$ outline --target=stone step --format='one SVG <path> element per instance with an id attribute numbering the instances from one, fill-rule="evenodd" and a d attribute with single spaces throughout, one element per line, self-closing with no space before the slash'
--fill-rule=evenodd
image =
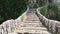
<path id="1" fill-rule="evenodd" d="M 40 31 L 42 30 L 38 31 L 30 31 L 26 32 L 28 31 L 17 30 L 17 32 L 11 33 L 9 34 L 16 34 L 21 33 L 25 34 L 23 33 L 34 34 L 52 34 L 50 32 L 46 31 Z"/>
<path id="2" fill-rule="evenodd" d="M 27 18 L 32 19 L 30 18 L 34 18 L 38 19 L 38 17 L 34 16 L 27 16 Z"/>
<path id="3" fill-rule="evenodd" d="M 42 34 L 51 34 L 51 32 L 45 31 L 43 31 Z"/>
<path id="4" fill-rule="evenodd" d="M 25 33 L 28 32 L 26 33 L 37 34 L 52 34 L 50 32 L 46 31 L 41 31 L 43 30 L 35 31 L 36 30 L 29 31 L 31 30 L 25 31 L 23 30 L 23 32 L 22 31 L 22 29 L 20 32 L 18 29 L 17 33 L 21 33 Z"/>
<path id="5" fill-rule="evenodd" d="M 38 16 L 34 14 L 30 14 L 25 16 L 29 16 L 34 17 L 35 16 L 36 17 Z"/>
<path id="6" fill-rule="evenodd" d="M 22 27 L 45 27 L 43 25 L 39 24 L 26 24 L 22 25 Z"/>
<path id="7" fill-rule="evenodd" d="M 27 21 L 31 21 L 36 22 L 34 21 L 39 22 L 40 22 L 40 20 L 36 20 L 33 19 L 29 20 L 24 20 Z"/>
<path id="8" fill-rule="evenodd" d="M 29 32 L 28 34 L 52 34 L 48 32 L 38 32 L 40 33 L 36 32 L 38 33 L 33 33 Z M 22 34 L 24 34 L 23 32 Z M 18 34 L 18 33 L 17 32 L 17 34 Z"/>
<path id="9" fill-rule="evenodd" d="M 34 20 L 30 19 L 32 20 L 26 20 L 23 22 L 41 22 L 38 20 Z"/>
<path id="10" fill-rule="evenodd" d="M 38 18 L 38 17 L 33 15 L 31 16 L 30 17 L 29 15 L 25 17 L 30 18 Z"/>
<path id="11" fill-rule="evenodd" d="M 26 18 L 24 22 L 18 30 L 17 28 L 17 33 L 25 33 L 25 32 L 38 34 L 51 34 L 46 30 L 48 29 L 44 27 L 37 16 L 36 17 L 35 13 L 28 13 L 30 14 L 26 15 Z"/>
<path id="12" fill-rule="evenodd" d="M 38 21 L 40 20 L 34 19 L 26 19 L 26 21 Z"/>
<path id="13" fill-rule="evenodd" d="M 24 21 L 24 23 L 28 23 L 26 22 L 31 23 L 40 23 L 40 21 L 36 21 L 32 20 L 34 21 Z"/>
<path id="14" fill-rule="evenodd" d="M 43 27 L 22 27 L 19 29 L 16 30 L 31 30 L 29 31 L 34 30 L 38 30 L 36 31 L 42 30 L 47 31 L 47 28 Z"/>
<path id="15" fill-rule="evenodd" d="M 25 16 L 29 19 L 33 18 L 38 19 L 38 17 L 33 15 L 30 16 L 28 15 L 29 16 Z"/>
<path id="16" fill-rule="evenodd" d="M 32 22 L 34 23 L 21 23 L 24 24 L 37 24 L 35 25 L 39 24 L 43 24 L 41 23 L 40 23 L 36 22 L 38 23 Z"/>
<path id="17" fill-rule="evenodd" d="M 39 21 L 38 17 L 30 17 L 32 16 L 28 17 L 25 19 L 28 21 Z"/>
<path id="18" fill-rule="evenodd" d="M 40 25 L 32 26 L 28 26 L 24 25 L 20 27 L 45 27 L 41 25 L 39 26 Z"/>
<path id="19" fill-rule="evenodd" d="M 17 33 L 25 33 L 28 32 L 26 33 L 38 34 L 52 34 L 50 32 L 43 30 L 17 30 Z"/>
<path id="20" fill-rule="evenodd" d="M 31 13 L 27 15 L 28 16 L 35 16 L 37 15 L 32 13 L 33 14 L 31 14 Z"/>
<path id="21" fill-rule="evenodd" d="M 27 18 L 30 18 L 28 19 L 33 18 L 39 19 L 37 18 L 39 17 L 34 16 L 27 16 Z"/>

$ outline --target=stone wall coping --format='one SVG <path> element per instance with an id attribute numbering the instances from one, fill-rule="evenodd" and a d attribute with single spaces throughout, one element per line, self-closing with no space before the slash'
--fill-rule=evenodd
<path id="1" fill-rule="evenodd" d="M 60 34 L 59 31 L 60 33 L 60 21 L 52 20 L 47 18 L 41 14 L 39 10 L 44 7 L 40 7 L 38 8 L 37 9 L 37 15 L 40 20 L 44 25 L 45 26 L 46 26 L 51 33 L 55 34 L 57 34 L 55 33 Z"/>
<path id="2" fill-rule="evenodd" d="M 39 10 L 44 7 L 40 7 L 36 9 L 38 10 L 37 11 L 42 17 L 52 21 L 55 21 L 56 23 L 60 23 L 60 21 L 52 20 L 47 18 L 41 14 Z"/>

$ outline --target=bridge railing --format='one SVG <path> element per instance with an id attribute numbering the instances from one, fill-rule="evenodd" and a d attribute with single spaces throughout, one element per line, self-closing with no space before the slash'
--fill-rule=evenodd
<path id="1" fill-rule="evenodd" d="M 27 10 L 20 16 L 16 19 L 12 20 L 14 19 L 8 20 L 4 22 L 0 25 L 0 34 L 10 34 L 10 33 L 15 31 L 16 27 L 17 29 L 23 21 L 21 20 L 23 20 L 22 17 L 24 17 L 28 11 L 29 9 L 28 7 Z"/>
<path id="2" fill-rule="evenodd" d="M 41 14 L 39 10 L 42 8 L 44 7 L 39 8 L 37 9 L 37 13 L 36 13 L 42 23 L 43 24 L 44 24 L 51 33 L 56 34 L 60 34 L 60 22 L 58 21 L 48 19 L 44 16 Z"/>
<path id="3" fill-rule="evenodd" d="M 12 18 L 11 20 L 8 20 L 4 22 L 0 25 L 0 34 L 7 34 L 11 33 L 14 28 L 15 30 L 15 22 Z"/>
<path id="4" fill-rule="evenodd" d="M 25 13 L 23 14 L 17 19 L 13 20 L 14 19 L 8 20 L 4 22 L 0 25 L 0 34 L 2 33 L 3 34 L 8 34 L 15 31 L 16 28 L 19 27 L 19 26 L 22 22 L 21 18 L 23 18 L 21 17 L 25 15 Z"/>

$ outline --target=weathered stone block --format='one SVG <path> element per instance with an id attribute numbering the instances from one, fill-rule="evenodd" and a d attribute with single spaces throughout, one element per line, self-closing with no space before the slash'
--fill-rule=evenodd
<path id="1" fill-rule="evenodd" d="M 48 27 L 48 20 L 49 19 L 45 18 L 46 19 L 45 22 L 45 26 Z"/>
<path id="2" fill-rule="evenodd" d="M 0 25 L 0 34 L 2 34 L 2 25 Z"/>
<path id="3" fill-rule="evenodd" d="M 52 23 L 52 20 L 49 20 L 49 27 L 48 27 L 51 32 Z"/>
<path id="4" fill-rule="evenodd" d="M 60 26 L 60 22 L 56 21 L 56 26 Z"/>
<path id="5" fill-rule="evenodd" d="M 51 28 L 52 33 L 55 33 L 56 31 L 56 25 L 55 21 L 52 21 Z"/>
<path id="6" fill-rule="evenodd" d="M 57 34 L 60 34 L 60 26 L 58 26 L 57 29 L 56 33 L 57 31 Z"/>
<path id="7" fill-rule="evenodd" d="M 44 16 L 43 17 L 42 22 L 45 26 L 45 20 L 46 20 Z"/>

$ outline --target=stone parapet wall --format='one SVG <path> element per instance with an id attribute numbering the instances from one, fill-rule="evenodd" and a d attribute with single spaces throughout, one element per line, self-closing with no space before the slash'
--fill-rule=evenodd
<path id="1" fill-rule="evenodd" d="M 25 12 L 20 16 L 16 19 L 12 20 L 14 19 L 8 20 L 4 22 L 0 25 L 0 34 L 9 34 L 13 32 L 14 32 L 14 30 L 18 27 L 19 27 L 22 22 L 22 19 L 21 18 L 25 16 L 23 15 L 27 15 L 25 14 L 29 11 L 29 7 L 28 6 L 26 12 Z"/>
<path id="2" fill-rule="evenodd" d="M 11 33 L 13 29 L 15 29 L 16 26 L 14 25 L 16 25 L 14 20 L 8 20 L 4 22 L 2 22 L 4 23 L 0 25 L 0 34 L 7 34 Z"/>
<path id="3" fill-rule="evenodd" d="M 26 13 L 27 12 L 24 13 L 16 19 L 14 21 L 13 19 L 9 20 L 8 20 L 4 22 L 0 25 L 0 34 L 9 34 L 13 32 L 15 32 L 13 31 L 17 28 L 16 27 L 20 26 L 20 25 L 22 22 L 21 17 L 22 19 L 22 15 L 23 17 Z"/>
<path id="4" fill-rule="evenodd" d="M 60 22 L 58 21 L 48 19 L 40 13 L 40 11 L 39 10 L 43 7 L 39 8 L 38 8 L 36 13 L 40 20 L 47 28 L 51 33 L 56 34 L 60 34 Z"/>
<path id="5" fill-rule="evenodd" d="M 19 26 L 22 22 L 22 19 L 21 21 L 22 16 L 26 14 L 26 12 L 24 13 L 16 19 L 14 21 L 13 19 L 9 20 L 8 20 L 4 22 L 0 25 L 0 34 L 8 34 L 12 32 L 14 32 L 14 31 L 18 25 Z"/>

